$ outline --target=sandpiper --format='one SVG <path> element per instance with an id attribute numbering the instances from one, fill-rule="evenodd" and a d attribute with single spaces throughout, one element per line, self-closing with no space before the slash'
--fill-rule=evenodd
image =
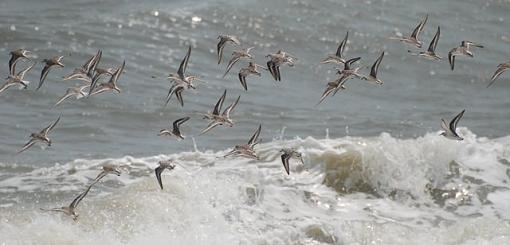
<path id="1" fill-rule="evenodd" d="M 326 90 L 323 93 L 318 103 L 316 104 L 318 105 L 323 102 L 324 99 L 332 93 L 336 94 L 337 91 L 346 89 L 346 87 L 344 85 L 347 80 L 347 77 L 345 76 L 341 76 L 341 77 L 336 79 L 333 81 L 328 83 L 327 86 Z"/>
<path id="2" fill-rule="evenodd" d="M 222 106 L 225 99 L 227 90 L 225 89 L 223 94 L 217 102 L 212 113 L 208 113 L 204 114 L 204 119 L 206 119 L 211 120 L 211 121 L 207 127 L 200 133 L 200 135 L 204 134 L 209 131 L 213 128 L 219 125 L 228 125 L 229 127 L 233 127 L 234 123 L 230 117 L 230 113 L 232 113 L 235 108 L 240 100 L 240 96 L 239 95 L 236 101 L 235 101 L 221 113 Z"/>
<path id="3" fill-rule="evenodd" d="M 441 119 L 441 128 L 445 131 L 440 134 L 441 135 L 449 139 L 458 140 L 463 140 L 463 138 L 458 135 L 456 131 L 458 122 L 462 117 L 465 111 L 464 109 L 462 112 L 461 112 L 453 118 L 449 124 L 448 125 L 444 119 Z"/>
<path id="4" fill-rule="evenodd" d="M 29 60 L 31 59 L 27 56 L 31 54 L 31 52 L 30 51 L 23 49 L 17 49 L 10 52 L 11 57 L 9 61 L 9 74 L 14 76 L 15 72 L 15 68 L 16 64 L 19 60 L 24 58 L 25 59 Z"/>
<path id="5" fill-rule="evenodd" d="M 298 59 L 281 50 L 279 50 L 274 54 L 270 54 L 265 57 L 270 57 L 270 59 L 267 63 L 268 70 L 269 70 L 273 77 L 276 81 L 281 81 L 280 67 L 282 64 L 286 64 L 291 67 L 295 66 L 294 65 L 294 61 Z"/>
<path id="6" fill-rule="evenodd" d="M 407 37 L 390 37 L 390 39 L 397 40 L 401 42 L 403 42 L 407 44 L 416 46 L 417 48 L 421 48 L 422 46 L 422 41 L 421 41 L 418 39 L 420 34 L 422 31 L 428 19 L 428 13 L 423 20 L 419 22 L 419 23 L 415 28 L 412 33 L 411 36 Z"/>
<path id="7" fill-rule="evenodd" d="M 359 73 L 359 71 L 361 68 L 362 67 L 358 67 L 352 68 L 351 66 L 356 62 L 361 59 L 361 57 L 358 57 L 347 60 L 344 64 L 344 66 L 343 70 L 336 69 L 338 70 L 337 73 L 346 77 L 345 79 L 347 80 L 353 77 L 362 78 L 365 77 Z"/>
<path id="8" fill-rule="evenodd" d="M 90 94 L 95 88 L 100 78 L 105 75 L 113 76 L 114 72 L 115 74 L 115 69 L 113 68 L 107 68 L 105 69 L 97 67 L 95 69 L 94 75 L 91 80 L 88 94 L 90 95 Z"/>
<path id="9" fill-rule="evenodd" d="M 196 76 L 187 76 L 185 75 L 189 60 L 191 52 L 191 45 L 189 45 L 188 50 L 185 57 L 181 62 L 177 73 L 171 73 L 168 77 L 173 83 L 167 95 L 166 101 L 165 105 L 167 105 L 171 98 L 174 93 L 175 93 L 178 100 L 183 107 L 182 91 L 191 88 L 196 89 L 192 82 L 200 79 Z"/>
<path id="10" fill-rule="evenodd" d="M 249 52 L 255 47 L 251 47 L 241 50 L 237 50 L 232 53 L 232 57 L 227 66 L 227 68 L 223 76 L 223 78 L 227 75 L 230 70 L 239 60 L 243 58 L 246 59 L 252 59 L 252 55 Z"/>
<path id="11" fill-rule="evenodd" d="M 423 57 L 430 60 L 440 60 L 443 58 L 435 52 L 440 36 L 440 27 L 438 26 L 436 33 L 429 45 L 427 51 L 423 51 L 416 54 L 409 50 L 407 51 L 410 53 L 414 55 L 419 55 L 417 56 Z"/>
<path id="12" fill-rule="evenodd" d="M 449 63 L 450 63 L 451 70 L 454 70 L 455 57 L 458 56 L 464 55 L 472 58 L 474 56 L 470 49 L 471 46 L 481 48 L 483 48 L 483 46 L 479 44 L 476 44 L 470 41 L 464 41 L 466 40 L 462 41 L 460 46 L 452 49 L 448 54 Z"/>
<path id="13" fill-rule="evenodd" d="M 28 85 L 30 82 L 26 80 L 24 78 L 27 72 L 33 68 L 37 62 L 33 62 L 32 65 L 29 66 L 23 70 L 14 75 L 10 74 L 7 78 L 5 83 L 0 87 L 0 93 L 8 89 L 9 88 L 18 84 L 22 87 L 20 88 L 26 89 Z"/>
<path id="14" fill-rule="evenodd" d="M 91 186 L 95 184 L 101 180 L 103 178 L 109 174 L 114 174 L 118 176 L 122 175 L 121 174 L 121 172 L 118 166 L 111 164 L 106 164 L 102 166 L 102 170 L 96 177 L 91 184 Z"/>
<path id="15" fill-rule="evenodd" d="M 244 89 L 247 91 L 247 88 L 246 77 L 251 74 L 258 75 L 256 76 L 261 76 L 261 73 L 256 69 L 259 68 L 259 67 L 265 69 L 264 67 L 257 64 L 253 62 L 250 62 L 248 66 L 241 69 L 238 74 L 239 79 Z"/>
<path id="16" fill-rule="evenodd" d="M 72 73 L 69 75 L 63 77 L 63 80 L 81 80 L 91 84 L 92 80 L 93 74 L 102 56 L 102 51 L 98 49 L 98 52 L 93 56 L 89 58 L 86 63 L 79 68 L 74 69 Z"/>
<path id="17" fill-rule="evenodd" d="M 258 139 L 259 136 L 261 131 L 261 124 L 259 124 L 259 126 L 248 142 L 247 144 L 240 145 L 236 145 L 233 150 L 226 154 L 224 157 L 234 156 L 240 156 L 244 157 L 258 160 L 259 158 L 254 150 L 254 146 L 258 144 L 260 142 Z"/>
<path id="18" fill-rule="evenodd" d="M 49 72 L 51 68 L 51 67 L 56 66 L 63 68 L 64 67 L 64 63 L 63 65 L 62 60 L 64 56 L 57 56 L 50 59 L 45 59 L 42 61 L 46 64 L 45 65 L 41 73 L 40 78 L 39 84 L 36 90 L 39 90 L 40 88 L 43 84 L 45 79 Z"/>
<path id="19" fill-rule="evenodd" d="M 103 92 L 110 91 L 115 91 L 120 94 L 121 90 L 117 85 L 118 80 L 120 76 L 123 72 L 125 65 L 125 61 L 123 61 L 122 65 L 113 73 L 108 82 L 99 84 L 98 89 L 90 94 L 89 96 L 95 95 Z"/>
<path id="20" fill-rule="evenodd" d="M 155 174 L 161 190 L 163 190 L 163 186 L 161 176 L 162 173 L 165 169 L 172 170 L 177 166 L 175 164 L 171 164 L 174 162 L 171 160 L 166 160 L 164 161 L 160 161 L 158 162 L 159 166 L 155 169 Z"/>
<path id="21" fill-rule="evenodd" d="M 335 54 L 331 54 L 326 58 L 322 61 L 319 63 L 324 64 L 329 63 L 340 64 L 344 64 L 346 60 L 344 59 L 343 54 L 346 44 L 347 44 L 349 32 L 347 32 L 345 37 L 338 47 L 338 48 Z"/>
<path id="22" fill-rule="evenodd" d="M 375 82 L 377 84 L 382 85 L 383 83 L 383 81 L 378 78 L 377 77 L 378 70 L 381 62 L 385 54 L 384 50 L 374 63 L 371 68 L 371 71 L 369 75 L 367 76 L 363 76 L 362 79 L 369 81 Z"/>
<path id="23" fill-rule="evenodd" d="M 86 96 L 87 96 L 88 93 L 84 91 L 91 85 L 86 84 L 88 85 L 82 85 L 74 87 L 68 88 L 65 95 L 60 98 L 54 105 L 53 107 L 55 107 L 59 105 L 65 100 L 73 96 L 75 96 L 76 99 L 80 99 Z"/>
<path id="24" fill-rule="evenodd" d="M 487 88 L 491 86 L 496 80 L 500 75 L 508 69 L 510 69 L 510 62 L 506 62 L 508 63 L 502 63 L 497 66 L 497 70 L 495 72 L 492 76 L 491 78 L 491 82 L 487 85 Z"/>
<path id="25" fill-rule="evenodd" d="M 172 130 L 168 129 L 163 129 L 159 132 L 158 136 L 174 136 L 181 140 L 185 138 L 181 133 L 179 127 L 184 123 L 190 119 L 190 117 L 184 117 L 179 119 L 178 119 L 173 122 L 173 128 Z"/>
<path id="26" fill-rule="evenodd" d="M 17 152 L 17 154 L 21 153 L 26 150 L 28 149 L 38 142 L 43 142 L 47 144 L 47 146 L 51 146 L 52 142 L 51 139 L 49 139 L 48 135 L 54 128 L 60 120 L 62 116 L 59 116 L 56 121 L 40 131 L 39 133 L 33 133 L 30 135 L 31 139 L 25 144 L 21 150 Z"/>
<path id="27" fill-rule="evenodd" d="M 225 46 L 227 43 L 228 42 L 234 43 L 235 45 L 239 45 L 241 44 L 238 38 L 234 36 L 230 35 L 219 35 L 218 38 L 220 40 L 217 45 L 218 64 L 220 64 L 222 60 L 223 54 L 223 50 Z"/>
<path id="28" fill-rule="evenodd" d="M 302 164 L 304 164 L 303 157 L 302 159 L 302 154 L 294 149 L 285 148 L 279 151 L 282 153 L 281 158 L 284 168 L 287 174 L 290 175 L 290 171 L 289 160 L 292 158 L 296 158 L 300 160 Z"/>
<path id="29" fill-rule="evenodd" d="M 62 207 L 58 208 L 46 209 L 41 208 L 42 211 L 50 211 L 61 212 L 67 215 L 72 217 L 75 222 L 78 218 L 78 214 L 76 213 L 76 209 L 78 205 L 88 193 L 93 185 L 93 184 L 88 186 L 86 190 L 79 195 L 73 200 L 69 206 Z"/>

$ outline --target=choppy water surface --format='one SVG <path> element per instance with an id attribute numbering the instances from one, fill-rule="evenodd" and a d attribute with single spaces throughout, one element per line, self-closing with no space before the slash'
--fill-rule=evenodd
<path id="1" fill-rule="evenodd" d="M 509 61 L 510 53 L 508 27 L 509 1 L 249 1 L 151 1 L 18 1 L 8 0 L 0 3 L 0 75 L 7 76 L 9 51 L 21 47 L 35 51 L 38 60 L 59 54 L 64 56 L 65 68 L 52 70 L 40 92 L 35 90 L 42 64 L 27 76 L 31 82 L 29 90 L 12 89 L 0 94 L 0 244 L 138 244 L 142 243 L 169 244 L 510 244 L 510 152 L 508 100 L 509 76 L 504 74 L 492 88 L 484 89 L 498 63 Z M 282 82 L 274 82 L 269 73 L 248 78 L 249 91 L 245 93 L 237 79 L 238 65 L 222 80 L 225 64 L 217 66 L 215 50 L 218 34 L 237 34 L 245 47 L 254 46 L 255 61 L 265 65 L 267 54 L 282 48 L 299 58 L 296 67 L 282 67 Z M 126 69 L 120 80 L 121 94 L 103 94 L 50 108 L 72 83 L 59 80 L 99 49 L 103 50 L 102 66 L 117 66 L 126 59 Z M 320 60 L 334 50 L 347 31 L 351 31 L 346 56 L 361 56 L 363 65 L 370 66 L 382 50 L 387 51 L 379 74 L 386 84 L 379 86 L 352 80 L 347 89 L 315 106 L 327 82 L 335 78 L 333 66 L 319 64 Z M 455 72 L 450 70 L 447 61 L 432 62 L 409 55 L 405 46 L 387 38 L 399 33 L 407 34 L 427 12 L 430 16 L 422 37 L 426 47 L 440 24 L 442 32 L 437 51 L 444 56 L 463 39 L 482 43 L 486 48 L 475 50 L 475 59 L 457 58 Z M 193 46 L 188 72 L 203 77 L 196 90 L 184 92 L 185 107 L 181 108 L 174 99 L 166 108 L 164 102 L 170 83 L 164 77 L 176 70 L 188 44 Z M 124 171 L 121 177 L 109 176 L 93 189 L 78 209 L 80 216 L 78 223 L 59 215 L 44 213 L 38 209 L 67 205 L 98 172 L 104 163 L 122 164 Z M 217 128 L 202 136 L 195 136 L 207 124 L 197 113 L 209 111 L 226 87 L 228 103 L 241 94 L 241 101 L 233 116 L 237 126 L 231 128 Z M 264 124 L 261 136 L 264 143 L 256 147 L 263 160 L 223 159 L 223 155 L 232 145 L 245 142 L 259 123 Z M 14 155 L 28 139 L 28 135 L 50 123 L 62 113 L 62 121 L 52 134 L 53 146 L 44 150 L 36 147 L 20 155 Z M 463 109 L 467 109 L 459 128 L 466 141 L 454 142 L 438 136 L 440 118 L 451 118 Z M 306 165 L 291 162 L 291 176 L 284 175 L 278 152 L 282 146 L 295 147 L 304 154 Z M 156 136 L 159 130 L 170 126 L 171 121 L 186 115 L 193 118 L 181 128 L 187 138 L 181 142 Z M 165 191 L 159 190 L 152 172 L 158 161 L 171 157 L 187 166 L 163 174 Z M 233 46 L 225 48 L 225 58 L 229 58 Z"/>

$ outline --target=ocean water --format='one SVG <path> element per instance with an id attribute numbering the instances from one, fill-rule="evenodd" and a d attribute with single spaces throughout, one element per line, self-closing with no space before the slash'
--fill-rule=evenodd
<path id="1" fill-rule="evenodd" d="M 21 1 L 5 0 L 0 3 L 0 76 L 7 76 L 9 51 L 19 48 L 31 49 L 39 60 L 57 55 L 64 55 L 65 68 L 51 70 L 41 91 L 34 91 L 43 65 L 39 64 L 26 76 L 31 83 L 28 90 L 10 89 L 0 95 L 0 244 L 403 244 L 510 244 L 510 190 L 509 75 L 504 73 L 490 89 L 484 88 L 498 64 L 510 60 L 509 1 L 410 1 L 396 0 L 374 1 L 251 1 L 175 1 L 27 0 Z M 255 47 L 252 52 L 257 63 L 266 64 L 265 55 L 282 49 L 298 57 L 295 67 L 281 67 L 282 82 L 275 82 L 266 71 L 259 77 L 248 77 L 248 93 L 242 89 L 236 74 L 244 63 L 240 62 L 227 77 L 222 78 L 226 64 L 217 65 L 216 44 L 219 33 L 239 36 L 243 47 Z M 86 99 L 65 101 L 60 107 L 51 107 L 73 82 L 60 80 L 99 49 L 103 50 L 102 66 L 119 66 L 125 59 L 126 69 L 119 82 L 122 94 L 106 93 Z M 345 54 L 349 57 L 362 56 L 361 64 L 369 67 L 382 51 L 386 53 L 378 74 L 385 83 L 380 86 L 354 80 L 347 82 L 348 89 L 316 105 L 327 83 L 335 78 L 334 66 L 318 64 L 326 55 L 334 52 L 347 31 L 351 33 Z M 440 24 L 442 32 L 437 51 L 444 59 L 440 62 L 431 62 L 408 54 L 407 46 L 387 38 L 399 34 L 407 35 L 426 13 L 430 17 L 421 37 L 426 47 Z M 187 72 L 203 79 L 196 90 L 184 91 L 184 108 L 174 99 L 164 106 L 170 83 L 165 77 L 176 71 L 189 43 L 193 47 Z M 232 117 L 236 124 L 233 128 L 219 127 L 202 136 L 197 135 L 207 124 L 199 114 L 210 110 L 225 88 L 228 104 L 241 94 L 241 100 Z M 108 176 L 94 187 L 78 208 L 79 220 L 39 210 L 68 205 L 99 172 L 105 163 L 117 164 L 123 169 L 121 177 Z M 234 145 L 246 142 L 260 122 L 262 143 L 256 147 L 261 161 L 222 157 Z M 45 149 L 35 147 L 19 155 L 14 154 L 28 141 L 28 136 L 56 119 L 61 114 L 63 119 L 51 134 L 53 145 Z M 484 49 L 474 49 L 475 58 L 457 57 L 455 71 L 450 71 L 446 53 L 464 39 L 484 44 Z M 464 108 L 466 112 L 459 124 L 464 141 L 456 142 L 439 136 L 440 118 L 450 119 Z M 283 147 L 294 147 L 304 154 L 305 165 L 291 161 L 291 176 L 284 174 L 278 151 Z M 156 136 L 160 129 L 170 127 L 172 121 L 183 116 L 193 117 L 180 129 L 187 138 L 182 141 Z M 163 173 L 164 191 L 160 190 L 153 173 L 158 161 L 173 158 L 183 166 Z M 235 47 L 226 46 L 223 60 L 228 60 Z"/>

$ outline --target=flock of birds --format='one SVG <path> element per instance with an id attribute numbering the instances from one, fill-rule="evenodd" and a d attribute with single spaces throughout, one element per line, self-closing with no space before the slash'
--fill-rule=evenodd
<path id="1" fill-rule="evenodd" d="M 57 106 L 73 96 L 77 99 L 94 96 L 98 94 L 110 91 L 118 93 L 122 92 L 117 83 L 124 70 L 125 60 L 118 68 L 101 68 L 99 65 L 103 52 L 99 50 L 94 56 L 90 57 L 82 67 L 74 69 L 72 73 L 64 77 L 63 80 L 77 80 L 84 83 L 74 87 L 68 88 L 65 94 L 53 106 Z M 336 53 L 329 55 L 319 63 L 326 64 L 343 65 L 343 69 L 337 69 L 338 77 L 333 81 L 328 83 L 317 105 L 321 103 L 329 96 L 346 89 L 346 82 L 351 79 L 356 78 L 380 85 L 384 84 L 378 75 L 379 68 L 385 54 L 384 50 L 373 64 L 368 75 L 360 73 L 361 66 L 355 67 L 355 63 L 362 57 L 347 58 L 343 55 L 350 35 L 347 31 L 344 39 L 339 45 Z M 233 52 L 223 77 L 241 60 L 247 61 L 247 66 L 240 69 L 238 73 L 239 80 L 243 88 L 248 91 L 247 77 L 251 75 L 262 76 L 258 68 L 269 71 L 275 81 L 281 81 L 281 73 L 280 69 L 282 65 L 293 67 L 297 58 L 289 53 L 280 50 L 275 53 L 267 55 L 268 60 L 265 67 L 254 62 L 251 53 L 253 47 L 240 49 Z M 24 49 L 18 49 L 11 52 L 11 58 L 9 62 L 9 75 L 0 89 L 1 94 L 9 88 L 18 85 L 25 90 L 30 82 L 25 80 L 26 75 L 37 63 L 31 59 L 31 52 Z M 190 45 L 176 73 L 172 73 L 167 77 L 173 82 L 166 97 L 165 105 L 169 103 L 174 93 L 180 105 L 184 107 L 183 92 L 190 89 L 196 89 L 195 81 L 200 81 L 200 76 L 188 75 L 186 71 L 191 54 Z M 200 135 L 204 134 L 218 126 L 234 127 L 234 122 L 230 117 L 240 100 L 240 95 L 226 109 L 222 110 L 227 94 L 226 88 L 211 111 L 203 114 L 203 119 L 208 120 L 209 124 L 201 131 Z M 73 200 L 69 206 L 50 209 L 41 209 L 47 211 L 57 211 L 72 216 L 75 221 L 78 216 L 75 209 L 94 185 L 109 174 L 115 174 L 119 176 L 121 172 L 117 165 L 105 165 L 100 173 L 85 190 Z M 236 156 L 259 160 L 257 153 L 254 148 L 259 142 L 262 126 L 260 124 L 247 143 L 234 146 L 224 157 Z M 31 134 L 30 139 L 17 153 L 22 153 L 38 143 L 45 144 L 50 147 L 52 143 L 49 135 L 62 119 L 60 115 L 55 121 L 40 131 Z M 453 48 L 448 54 L 448 58 L 452 71 L 457 56 L 473 57 L 472 47 L 483 48 L 483 46 L 469 41 L 462 41 L 460 46 Z M 390 38 L 421 49 L 423 44 L 419 37 L 428 19 L 428 14 L 414 29 L 411 35 L 407 37 L 392 37 Z M 458 122 L 464 114 L 464 109 L 448 123 L 441 118 L 442 136 L 455 140 L 464 140 L 456 131 Z M 44 67 L 41 72 L 39 83 L 36 90 L 40 89 L 52 68 L 64 67 L 62 61 L 65 56 L 57 56 L 49 59 L 44 59 Z M 416 53 L 408 50 L 409 53 L 435 61 L 443 59 L 435 52 L 440 36 L 440 26 L 437 30 L 427 50 Z M 228 45 L 241 46 L 239 39 L 231 35 L 219 35 L 217 49 L 218 65 L 222 62 L 224 48 Z M 161 129 L 158 135 L 174 137 L 180 140 L 185 138 L 179 128 L 191 118 L 187 116 L 173 121 L 172 129 Z M 281 159 L 286 173 L 290 174 L 289 160 L 293 158 L 297 159 L 304 164 L 302 154 L 295 149 L 285 148 L 281 151 Z M 170 160 L 160 161 L 155 173 L 158 184 L 163 189 L 161 175 L 164 170 L 173 170 L 178 162 Z M 502 73 L 510 68 L 510 62 L 499 64 L 487 87 L 491 86 Z M 16 73 L 16 68 L 21 62 L 26 61 L 26 68 Z"/>

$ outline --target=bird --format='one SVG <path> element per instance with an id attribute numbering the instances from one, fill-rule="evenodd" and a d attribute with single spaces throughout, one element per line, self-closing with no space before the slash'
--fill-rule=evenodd
<path id="1" fill-rule="evenodd" d="M 181 140 L 185 138 L 181 133 L 179 127 L 184 123 L 190 119 L 190 117 L 184 117 L 179 119 L 178 119 L 173 122 L 173 129 L 171 130 L 167 129 L 163 129 L 159 132 L 158 136 L 174 136 Z"/>
<path id="2" fill-rule="evenodd" d="M 319 63 L 323 64 L 331 63 L 338 64 L 344 64 L 346 60 L 344 59 L 343 54 L 346 45 L 348 40 L 349 33 L 347 30 L 347 32 L 344 39 L 343 40 L 339 45 L 335 54 L 331 54 L 326 58 Z"/>
<path id="3" fill-rule="evenodd" d="M 223 50 L 225 46 L 228 42 L 230 42 L 236 45 L 240 45 L 241 44 L 239 40 L 236 36 L 228 35 L 219 35 L 217 39 L 219 39 L 220 40 L 217 45 L 217 49 L 218 63 L 219 65 L 221 63 L 223 55 Z"/>
<path id="4" fill-rule="evenodd" d="M 351 66 L 356 62 L 361 59 L 361 57 L 358 57 L 347 60 L 344 64 L 344 66 L 343 70 L 336 69 L 338 70 L 337 74 L 344 76 L 345 76 L 346 81 L 347 80 L 353 77 L 362 78 L 365 77 L 359 73 L 359 71 L 361 68 L 362 67 L 358 67 L 352 68 Z"/>
<path id="5" fill-rule="evenodd" d="M 487 86 L 488 89 L 496 80 L 500 75 L 508 69 L 510 68 L 510 62 L 506 62 L 508 63 L 502 63 L 497 66 L 497 69 L 492 76 L 491 79 L 490 83 Z"/>
<path id="6" fill-rule="evenodd" d="M 285 148 L 279 151 L 282 153 L 281 158 L 284 168 L 287 174 L 290 175 L 290 173 L 289 160 L 292 158 L 296 158 L 300 160 L 303 165 L 304 163 L 301 153 L 293 149 Z"/>
<path id="7" fill-rule="evenodd" d="M 95 69 L 94 76 L 90 79 L 90 83 L 89 90 L 88 94 L 91 94 L 95 88 L 100 78 L 105 75 L 113 76 L 114 72 L 115 74 L 115 69 L 113 68 L 107 68 L 105 69 L 97 67 Z"/>
<path id="8" fill-rule="evenodd" d="M 269 57 L 270 59 L 267 63 L 267 65 L 268 69 L 273 77 L 276 81 L 281 81 L 280 67 L 282 64 L 286 64 L 291 67 L 294 67 L 294 62 L 298 59 L 281 50 L 279 50 L 275 53 L 273 54 L 269 54 L 265 57 Z"/>
<path id="9" fill-rule="evenodd" d="M 236 156 L 240 156 L 257 160 L 259 160 L 259 158 L 254 150 L 254 146 L 258 144 L 260 141 L 258 140 L 261 130 L 261 124 L 259 124 L 259 126 L 250 139 L 247 144 L 240 145 L 236 145 L 233 150 L 232 150 L 223 157 Z"/>
<path id="10" fill-rule="evenodd" d="M 397 40 L 401 42 L 403 42 L 407 44 L 416 46 L 417 48 L 421 48 L 422 46 L 422 41 L 419 40 L 419 36 L 423 29 L 428 19 L 428 13 L 423 20 L 419 22 L 419 23 L 415 28 L 412 33 L 409 37 L 390 37 L 390 39 Z"/>
<path id="11" fill-rule="evenodd" d="M 76 209 L 79 204 L 88 193 L 93 185 L 94 184 L 90 185 L 89 185 L 85 191 L 81 193 L 73 200 L 69 206 L 60 207 L 60 208 L 45 209 L 41 208 L 42 211 L 48 211 L 61 212 L 67 215 L 72 217 L 74 221 L 77 221 L 78 215 L 76 212 Z"/>
<path id="12" fill-rule="evenodd" d="M 91 185 L 93 185 L 109 174 L 114 174 L 118 176 L 122 175 L 121 174 L 121 172 L 118 166 L 111 164 L 106 164 L 102 166 L 102 170 L 96 177 L 93 181 Z"/>
<path id="13" fill-rule="evenodd" d="M 63 77 L 63 81 L 70 80 L 80 80 L 84 81 L 88 83 L 92 83 L 92 80 L 93 74 L 102 56 L 102 51 L 98 49 L 98 52 L 87 60 L 87 62 L 79 68 L 74 69 L 72 73 L 68 75 Z"/>
<path id="14" fill-rule="evenodd" d="M 8 89 L 9 88 L 18 84 L 22 87 L 21 88 L 25 89 L 28 87 L 29 81 L 25 80 L 25 76 L 28 71 L 29 71 L 35 66 L 36 62 L 34 62 L 29 66 L 23 70 L 22 70 L 16 74 L 15 75 L 11 74 L 6 78 L 6 82 L 0 87 L 0 93 Z"/>
<path id="15" fill-rule="evenodd" d="M 59 116 L 56 121 L 40 131 L 39 133 L 33 133 L 30 135 L 31 139 L 25 144 L 21 150 L 16 153 L 19 154 L 23 152 L 31 147 L 38 142 L 42 142 L 47 144 L 47 146 L 51 146 L 52 142 L 48 135 L 54 128 L 57 125 L 61 118 L 61 116 Z"/>
<path id="16" fill-rule="evenodd" d="M 87 96 L 88 93 L 83 90 L 87 89 L 90 85 L 86 84 L 87 85 L 79 85 L 75 87 L 68 88 L 64 96 L 63 96 L 55 103 L 53 107 L 55 107 L 59 105 L 64 101 L 69 98 L 73 96 L 75 96 L 76 99 L 80 99 L 86 96 Z"/>
<path id="17" fill-rule="evenodd" d="M 265 68 L 253 62 L 249 62 L 248 66 L 243 68 L 242 67 L 238 74 L 238 75 L 240 82 L 245 90 L 247 91 L 248 90 L 247 88 L 246 77 L 251 74 L 252 74 L 256 75 L 260 77 L 261 75 L 261 73 L 256 69 L 260 67 L 264 69 L 266 69 Z"/>
<path id="18" fill-rule="evenodd" d="M 64 63 L 63 65 L 62 60 L 64 56 L 57 56 L 49 59 L 45 59 L 42 61 L 46 64 L 45 65 L 41 73 L 40 78 L 39 84 L 36 90 L 39 90 L 43 84 L 45 79 L 47 76 L 50 70 L 53 66 L 57 66 L 62 68 L 64 67 Z"/>
<path id="19" fill-rule="evenodd" d="M 182 91 L 192 88 L 195 89 L 195 87 L 192 82 L 200 79 L 196 76 L 186 76 L 186 71 L 191 52 L 191 45 L 189 45 L 188 50 L 184 58 L 181 62 L 177 73 L 171 73 L 168 77 L 173 83 L 167 95 L 165 106 L 168 104 L 173 94 L 176 94 L 176 96 L 182 107 L 183 106 Z"/>
<path id="20" fill-rule="evenodd" d="M 200 135 L 204 134 L 209 131 L 215 127 L 219 125 L 229 125 L 227 126 L 232 127 L 235 125 L 230 117 L 230 115 L 233 111 L 237 105 L 240 99 L 239 95 L 236 101 L 235 101 L 229 106 L 221 113 L 222 106 L 225 99 L 227 90 L 225 89 L 223 94 L 217 102 L 214 108 L 212 113 L 208 113 L 204 114 L 204 119 L 207 119 L 211 121 L 207 127 L 200 133 Z"/>
<path id="21" fill-rule="evenodd" d="M 172 170 L 177 166 L 175 164 L 171 164 L 174 162 L 171 160 L 166 160 L 164 161 L 160 161 L 158 162 L 159 166 L 155 169 L 155 174 L 161 190 L 163 190 L 163 186 L 161 176 L 162 173 L 165 169 Z"/>
<path id="22" fill-rule="evenodd" d="M 14 75 L 16 73 L 15 70 L 16 63 L 21 59 L 25 59 L 30 60 L 29 55 L 33 52 L 23 49 L 17 49 L 10 52 L 11 57 L 9 61 L 9 73 L 10 75 Z"/>
<path id="23" fill-rule="evenodd" d="M 115 91 L 120 94 L 121 90 L 117 85 L 118 80 L 120 76 L 123 72 L 125 65 L 125 61 L 123 61 L 122 65 L 113 73 L 108 82 L 99 84 L 98 89 L 89 94 L 88 96 L 96 95 L 97 94 L 108 91 Z"/>
<path id="24" fill-rule="evenodd" d="M 232 53 L 232 57 L 227 66 L 227 68 L 223 76 L 223 78 L 226 76 L 231 69 L 239 60 L 243 58 L 246 59 L 251 59 L 253 58 L 250 52 L 254 47 L 250 47 L 242 50 L 237 50 Z"/>
<path id="25" fill-rule="evenodd" d="M 433 38 L 428 47 L 427 51 L 423 51 L 416 54 L 409 50 L 408 51 L 408 52 L 418 56 L 423 57 L 430 60 L 440 60 L 443 58 L 435 52 L 440 36 L 440 26 L 438 26 L 436 33 Z"/>
<path id="26" fill-rule="evenodd" d="M 454 70 L 455 57 L 457 56 L 464 55 L 472 58 L 474 56 L 470 49 L 471 46 L 481 48 L 485 47 L 483 45 L 472 43 L 474 42 L 463 40 L 465 41 L 462 41 L 460 46 L 454 48 L 448 53 L 448 57 L 451 69 L 452 70 Z"/>
<path id="27" fill-rule="evenodd" d="M 367 76 L 363 76 L 362 78 L 363 80 L 372 81 L 376 83 L 377 84 L 382 85 L 383 83 L 383 81 L 381 79 L 377 78 L 377 75 L 380 64 L 385 54 L 384 50 L 374 63 L 371 68 L 371 71 L 369 75 Z"/>
<path id="28" fill-rule="evenodd" d="M 326 89 L 321 96 L 321 97 L 318 103 L 316 104 L 318 105 L 323 102 L 324 99 L 332 93 L 336 94 L 337 91 L 346 89 L 346 87 L 344 85 L 347 80 L 345 76 L 341 76 L 341 77 L 336 79 L 333 81 L 328 83 Z"/>
<path id="29" fill-rule="evenodd" d="M 448 125 L 444 119 L 441 119 L 441 128 L 445 131 L 440 134 L 441 135 L 449 139 L 458 140 L 460 141 L 464 139 L 458 135 L 456 131 L 458 122 L 462 117 L 465 111 L 466 110 L 463 110 L 457 115 L 453 118 L 449 124 Z"/>

